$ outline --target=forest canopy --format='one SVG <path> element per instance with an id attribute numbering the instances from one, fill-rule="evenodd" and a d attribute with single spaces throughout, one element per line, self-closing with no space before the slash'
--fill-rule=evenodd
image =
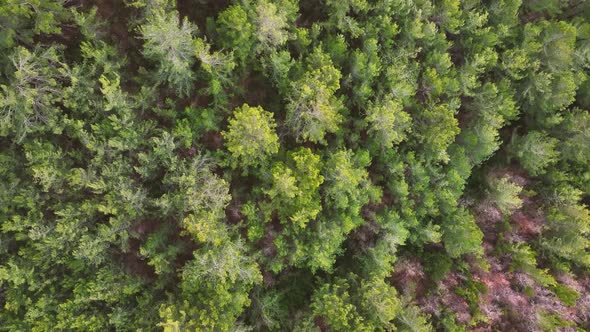
<path id="1" fill-rule="evenodd" d="M 0 0 L 0 331 L 585 331 L 590 329 L 590 2 L 581 0 Z"/>

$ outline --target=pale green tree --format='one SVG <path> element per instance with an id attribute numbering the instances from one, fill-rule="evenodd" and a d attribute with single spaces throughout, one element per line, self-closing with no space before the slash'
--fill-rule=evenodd
<path id="1" fill-rule="evenodd" d="M 156 79 L 161 82 L 167 82 L 179 95 L 188 95 L 192 87 L 195 78 L 191 68 L 195 61 L 194 52 L 195 46 L 193 35 L 196 31 L 196 28 L 186 17 L 181 21 L 177 11 L 168 11 L 158 8 L 148 13 L 144 24 L 138 27 L 144 41 L 143 50 L 144 56 L 158 64 L 158 74 Z"/>
<path id="2" fill-rule="evenodd" d="M 328 133 L 333 133 L 337 131 L 343 118 L 340 112 L 343 107 L 341 100 L 334 95 L 340 86 L 341 73 L 333 65 L 328 55 L 324 53 L 318 47 L 307 60 L 308 64 L 307 70 L 301 78 L 291 84 L 291 90 L 288 95 L 287 112 L 287 124 L 298 141 L 309 141 L 317 143 L 325 143 L 324 136 Z"/>

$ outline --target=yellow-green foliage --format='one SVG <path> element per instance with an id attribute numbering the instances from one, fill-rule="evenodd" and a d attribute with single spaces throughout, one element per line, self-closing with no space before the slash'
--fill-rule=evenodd
<path id="1" fill-rule="evenodd" d="M 431 331 L 588 329 L 587 284 L 580 281 L 590 267 L 590 115 L 590 2 L 571 0 L 410 0 L 128 0 L 124 1 L 0 0 L 0 331 Z"/>

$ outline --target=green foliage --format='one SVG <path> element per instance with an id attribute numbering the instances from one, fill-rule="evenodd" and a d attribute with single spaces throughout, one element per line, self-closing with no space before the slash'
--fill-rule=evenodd
<path id="1" fill-rule="evenodd" d="M 448 256 L 442 253 L 427 253 L 425 259 L 425 270 L 433 280 L 437 282 L 443 279 L 451 270 L 453 263 L 452 259 Z"/>
<path id="2" fill-rule="evenodd" d="M 367 254 L 361 259 L 362 268 L 363 272 L 368 275 L 387 277 L 392 271 L 398 249 L 405 244 L 405 242 L 409 235 L 409 231 L 403 226 L 399 216 L 393 211 L 387 211 L 381 216 L 377 216 L 377 220 L 381 228 L 379 236 L 373 247 L 367 249 Z"/>
<path id="3" fill-rule="evenodd" d="M 212 106 L 219 107 L 225 105 L 229 101 L 224 89 L 232 84 L 233 71 L 237 64 L 233 60 L 233 54 L 228 54 L 221 52 L 211 52 L 210 50 L 211 46 L 201 39 L 196 39 L 194 53 L 200 63 L 202 71 L 202 76 L 207 80 L 208 86 L 202 90 L 212 96 Z"/>
<path id="4" fill-rule="evenodd" d="M 165 193 L 158 199 L 157 203 L 161 210 L 174 214 L 181 215 L 185 213 L 193 214 L 198 219 L 202 218 L 211 222 L 219 219 L 224 216 L 224 209 L 230 199 L 228 183 L 214 174 L 210 170 L 211 164 L 206 156 L 199 155 L 194 158 L 185 160 L 171 167 L 174 170 L 170 172 L 163 178 L 163 183 L 176 190 Z M 192 216 L 190 216 L 182 222 L 188 231 L 196 235 L 200 233 L 199 228 L 204 225 L 199 225 L 194 221 Z"/>
<path id="5" fill-rule="evenodd" d="M 576 186 L 586 193 L 590 193 L 590 170 L 586 166 L 590 160 L 588 150 L 590 139 L 590 130 L 588 130 L 590 123 L 590 117 L 588 112 L 579 109 L 575 109 L 566 114 L 562 123 L 555 129 L 554 133 L 555 137 L 559 139 L 556 149 L 559 153 L 559 161 L 558 166 L 561 171 L 567 172 L 572 184 Z"/>
<path id="6" fill-rule="evenodd" d="M 245 104 L 240 108 L 236 108 L 233 113 L 233 117 L 229 121 L 228 130 L 222 133 L 228 150 L 231 156 L 231 164 L 233 169 L 239 165 L 245 169 L 259 166 L 265 163 L 268 159 L 278 152 L 279 146 L 278 137 L 275 131 L 276 125 L 274 121 L 272 113 L 263 110 L 261 106 L 255 107 L 251 107 Z"/>
<path id="7" fill-rule="evenodd" d="M 249 305 L 250 301 L 248 294 L 254 284 L 260 283 L 261 277 L 256 265 L 243 252 L 243 245 L 239 242 L 228 242 L 218 246 L 206 246 L 194 252 L 194 259 L 188 262 L 182 270 L 181 281 L 182 296 L 178 299 L 179 303 L 175 305 L 161 308 L 160 317 L 164 322 L 159 324 L 169 328 L 176 326 L 186 329 L 207 330 L 229 330 L 235 323 L 244 306 Z M 199 299 L 208 299 L 208 301 L 199 301 Z"/>
<path id="8" fill-rule="evenodd" d="M 424 148 L 423 152 L 428 160 L 447 162 L 450 160 L 447 151 L 448 146 L 455 140 L 455 137 L 460 131 L 457 120 L 454 116 L 455 112 L 451 105 L 438 105 L 422 110 L 415 121 L 418 123 L 416 133 L 419 142 Z"/>
<path id="9" fill-rule="evenodd" d="M 373 279 L 361 282 L 360 294 L 362 294 L 362 298 L 360 306 L 364 314 L 368 321 L 373 323 L 374 328 L 394 329 L 393 321 L 400 311 L 400 301 L 397 297 L 397 292 L 395 288 L 379 278 L 373 277 Z"/>
<path id="10" fill-rule="evenodd" d="M 478 165 L 492 156 L 494 152 L 498 149 L 501 143 L 499 139 L 499 129 L 508 122 L 515 119 L 518 114 L 518 108 L 509 91 L 510 87 L 506 81 L 502 81 L 498 86 L 492 83 L 486 83 L 475 91 L 475 94 L 470 102 L 464 105 L 474 117 L 471 121 L 471 126 L 465 130 L 462 131 L 459 137 L 470 158 L 472 165 Z"/>
<path id="11" fill-rule="evenodd" d="M 288 298 L 287 298 L 286 294 L 272 290 L 265 291 L 260 288 L 255 288 L 252 295 L 252 314 L 255 318 L 252 320 L 258 323 L 254 328 L 261 329 L 276 330 L 288 322 L 288 313 L 285 309 Z"/>
<path id="12" fill-rule="evenodd" d="M 576 29 L 570 24 L 562 21 L 560 22 L 552 22 L 554 23 L 545 22 L 541 25 L 544 29 L 541 35 L 542 50 L 541 57 L 543 63 L 553 72 L 557 72 L 570 66 L 573 60 L 572 58 L 573 54 L 576 35 Z"/>
<path id="13" fill-rule="evenodd" d="M 511 269 L 522 271 L 530 275 L 536 282 L 545 287 L 555 287 L 558 285 L 555 279 L 549 274 L 547 269 L 539 269 L 537 266 L 536 254 L 528 245 L 520 243 L 511 248 L 512 254 L 512 258 Z"/>
<path id="14" fill-rule="evenodd" d="M 562 319 L 559 315 L 545 311 L 542 311 L 539 315 L 539 326 L 542 331 L 554 331 L 561 328 L 565 328 L 570 327 L 575 324 L 573 322 Z"/>
<path id="15" fill-rule="evenodd" d="M 357 308 L 351 302 L 351 297 L 348 290 L 350 286 L 343 280 L 337 280 L 334 284 L 324 284 L 314 295 L 311 306 L 312 313 L 315 317 L 319 317 L 332 329 L 338 331 L 352 330 L 357 331 L 370 331 L 369 327 L 365 325 L 363 317 L 357 312 Z"/>
<path id="16" fill-rule="evenodd" d="M 381 279 L 374 277 L 367 280 L 362 280 L 359 286 L 353 275 L 351 275 L 352 280 L 338 279 L 331 283 L 324 283 L 312 296 L 311 311 L 316 321 L 320 320 L 329 328 L 336 331 L 344 331 L 348 330 L 361 331 L 386 330 L 396 328 L 393 322 L 400 310 L 400 305 L 396 290 Z"/>
<path id="17" fill-rule="evenodd" d="M 328 160 L 325 167 L 326 173 L 325 177 L 326 181 L 325 197 L 330 203 L 329 205 L 337 209 L 348 209 L 354 211 L 353 214 L 358 214 L 359 209 L 369 200 L 370 188 L 370 183 L 367 178 L 369 174 L 363 168 L 368 166 L 370 159 L 366 153 L 356 155 L 350 150 L 334 152 Z"/>
<path id="18" fill-rule="evenodd" d="M 288 51 L 282 51 L 273 53 L 263 62 L 264 70 L 265 75 L 270 78 L 281 94 L 285 94 L 288 89 L 290 88 L 289 73 L 294 64 L 294 62 L 290 55 Z"/>
<path id="19" fill-rule="evenodd" d="M 559 153 L 556 149 L 559 141 L 542 132 L 532 131 L 521 137 L 517 136 L 514 137 L 510 148 L 514 155 L 525 170 L 527 170 L 531 175 L 536 176 L 544 173 L 547 167 L 555 163 L 557 160 Z"/>
<path id="20" fill-rule="evenodd" d="M 366 40 L 362 50 L 355 50 L 352 56 L 351 75 L 354 87 L 353 91 L 355 99 L 359 104 L 364 104 L 372 93 L 372 82 L 379 74 L 381 68 L 380 59 L 378 55 L 379 50 L 377 40 L 372 38 Z"/>
<path id="21" fill-rule="evenodd" d="M 263 54 L 268 55 L 285 45 L 287 41 L 293 37 L 291 30 L 292 22 L 295 18 L 298 6 L 290 0 L 273 1 L 265 0 L 258 0 L 250 3 L 231 5 L 220 13 L 216 21 L 217 31 L 220 37 L 219 44 L 224 47 L 231 50 L 242 65 L 246 71 L 246 65 L 253 62 L 255 55 Z"/>
<path id="22" fill-rule="evenodd" d="M 64 6 L 65 2 L 61 0 L 43 1 L 45 0 L 32 0 L 25 3 L 20 3 L 13 1 L 7 1 L 0 5 L 0 20 L 2 23 L 2 31 L 0 31 L 0 55 L 6 49 L 13 47 L 18 43 L 32 43 L 35 35 L 42 34 L 59 34 L 61 31 L 60 23 L 69 17 L 69 13 Z"/>
<path id="23" fill-rule="evenodd" d="M 193 54 L 195 46 L 193 36 L 196 29 L 185 17 L 181 22 L 179 15 L 176 11 L 171 11 L 167 12 L 162 9 L 156 9 L 147 14 L 146 23 L 140 26 L 139 31 L 144 39 L 143 52 L 144 56 L 158 64 L 158 72 L 155 80 L 160 82 L 165 81 L 180 95 L 188 95 L 192 87 L 194 76 L 191 68 L 195 60 Z"/>
<path id="24" fill-rule="evenodd" d="M 557 134 L 560 139 L 555 153 L 559 152 L 559 156 L 563 159 L 578 165 L 586 165 L 590 160 L 590 154 L 588 142 L 590 142 L 590 130 L 588 130 L 590 123 L 590 115 L 585 111 L 577 109 L 566 114 Z"/>
<path id="25" fill-rule="evenodd" d="M 557 188 L 553 205 L 548 208 L 547 215 L 547 223 L 543 231 L 541 245 L 545 251 L 554 259 L 554 263 L 564 263 L 571 262 L 582 267 L 586 267 L 590 266 L 590 254 L 587 249 L 590 248 L 590 240 L 587 236 L 590 231 L 590 212 L 586 206 L 579 203 L 581 196 L 581 192 L 571 187 L 563 185 Z"/>
<path id="26" fill-rule="evenodd" d="M 321 209 L 319 190 L 320 185 L 324 182 L 324 178 L 320 173 L 321 168 L 320 157 L 312 153 L 310 149 L 303 148 L 289 154 L 289 167 L 280 162 L 274 165 L 271 171 L 273 181 L 272 186 L 267 192 L 274 206 L 278 207 L 281 221 L 292 223 L 302 228 L 310 221 L 315 219 Z"/>
<path id="27" fill-rule="evenodd" d="M 555 284 L 557 285 L 554 285 L 553 290 L 557 297 L 565 304 L 569 306 L 575 306 L 576 302 L 580 298 L 581 294 L 575 290 L 564 285 L 559 284 Z"/>
<path id="28" fill-rule="evenodd" d="M 10 58 L 14 70 L 7 85 L 0 85 L 1 98 L 0 107 L 0 136 L 12 135 L 18 142 L 31 132 L 46 131 L 59 133 L 61 129 L 57 116 L 60 111 L 58 104 L 63 96 L 63 82 L 66 78 L 68 73 L 68 66 L 62 62 L 59 51 L 52 46 L 44 51 L 38 50 L 32 52 L 22 47 L 18 47 Z"/>
<path id="29" fill-rule="evenodd" d="M 367 115 L 366 119 L 369 124 L 368 132 L 372 134 L 381 147 L 386 148 L 391 148 L 395 145 L 398 144 L 406 138 L 406 133 L 410 127 L 411 119 L 409 115 L 403 111 L 401 105 L 397 102 L 393 100 L 386 100 L 379 104 L 370 106 L 367 111 Z"/>
<path id="30" fill-rule="evenodd" d="M 219 15 L 216 22 L 218 26 L 218 32 L 220 36 L 219 42 L 224 48 L 232 49 L 237 59 L 242 63 L 244 63 L 253 47 L 254 41 L 255 28 L 252 22 L 248 19 L 248 15 L 243 6 L 237 4 L 228 7 L 222 12 Z"/>
<path id="31" fill-rule="evenodd" d="M 453 314 L 446 314 L 441 320 L 441 324 L 444 329 L 444 331 L 455 332 L 464 332 L 469 331 L 464 326 L 457 323 L 455 318 Z"/>
<path id="32" fill-rule="evenodd" d="M 428 316 L 424 315 L 417 306 L 411 303 L 409 298 L 405 297 L 402 300 L 403 306 L 401 312 L 397 318 L 397 322 L 396 326 L 398 327 L 399 331 L 411 331 L 424 332 L 433 331 L 432 327 L 428 320 L 429 320 Z"/>
<path id="33" fill-rule="evenodd" d="M 155 274 L 168 274 L 172 275 L 176 273 L 172 263 L 187 249 L 185 243 L 178 243 L 174 245 L 169 245 L 168 242 L 169 238 L 174 235 L 174 229 L 170 227 L 163 227 L 154 233 L 149 235 L 145 242 L 141 247 L 139 253 L 148 260 L 148 265 L 153 266 Z"/>
<path id="34" fill-rule="evenodd" d="M 587 203 L 590 192 L 590 7 L 582 0 L 425 1 L 389 0 L 284 0 L 204 1 L 144 0 L 120 1 L 0 0 L 0 312 L 0 331 L 427 331 L 588 329 L 587 284 L 583 279 L 590 266 L 590 219 Z"/>
<path id="35" fill-rule="evenodd" d="M 285 44 L 288 38 L 287 25 L 288 21 L 287 14 L 288 13 L 285 7 L 280 8 L 273 3 L 267 0 L 261 0 L 257 2 L 256 10 L 256 19 L 255 21 L 257 26 L 256 33 L 256 37 L 259 43 L 259 47 L 262 51 L 271 49 Z"/>
<path id="36" fill-rule="evenodd" d="M 523 188 L 510 181 L 509 177 L 503 177 L 499 178 L 491 176 L 488 179 L 488 198 L 503 214 L 507 215 L 511 214 L 514 210 L 519 209 L 522 205 L 522 201 L 519 196 Z"/>
<path id="37" fill-rule="evenodd" d="M 445 248 L 450 257 L 457 258 L 464 254 L 472 254 L 479 255 L 483 254 L 481 246 L 483 234 L 476 224 L 472 215 L 468 212 L 462 209 L 459 209 L 456 214 L 451 217 L 451 221 L 443 227 L 443 243 L 445 244 Z"/>
<path id="38" fill-rule="evenodd" d="M 298 141 L 310 141 L 316 143 L 325 143 L 325 133 L 335 133 L 342 120 L 341 110 L 343 106 L 341 101 L 334 94 L 339 88 L 340 72 L 333 65 L 328 55 L 323 53 L 317 47 L 307 60 L 307 68 L 304 74 L 296 81 L 292 82 L 290 91 L 287 98 L 287 123 Z"/>

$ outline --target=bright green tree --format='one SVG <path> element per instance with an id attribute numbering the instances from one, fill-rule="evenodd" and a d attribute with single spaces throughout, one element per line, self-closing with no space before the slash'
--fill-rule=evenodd
<path id="1" fill-rule="evenodd" d="M 275 131 L 276 125 L 272 113 L 263 110 L 260 106 L 256 107 L 252 107 L 245 104 L 240 108 L 236 108 L 233 113 L 233 117 L 229 121 L 228 129 L 222 133 L 227 148 L 230 153 L 231 163 L 232 168 L 236 168 L 239 166 L 245 169 L 249 167 L 256 167 L 266 162 L 271 157 L 278 152 L 279 146 L 278 137 Z"/>
<path id="2" fill-rule="evenodd" d="M 392 99 L 388 99 L 370 106 L 367 110 L 367 114 L 366 119 L 369 124 L 368 132 L 373 135 L 381 147 L 391 149 L 394 145 L 398 144 L 406 138 L 406 132 L 410 130 L 411 119 L 409 115 L 402 110 L 402 105 L 398 102 Z"/>
<path id="3" fill-rule="evenodd" d="M 296 151 L 289 153 L 289 160 L 287 166 L 281 162 L 274 165 L 271 171 L 272 177 L 272 186 L 267 192 L 273 203 L 277 208 L 282 221 L 293 223 L 299 227 L 304 228 L 309 221 L 314 220 L 321 210 L 321 199 L 319 191 L 319 187 L 324 181 L 324 177 L 320 174 L 321 168 L 320 157 L 307 148 L 303 148 Z"/>

